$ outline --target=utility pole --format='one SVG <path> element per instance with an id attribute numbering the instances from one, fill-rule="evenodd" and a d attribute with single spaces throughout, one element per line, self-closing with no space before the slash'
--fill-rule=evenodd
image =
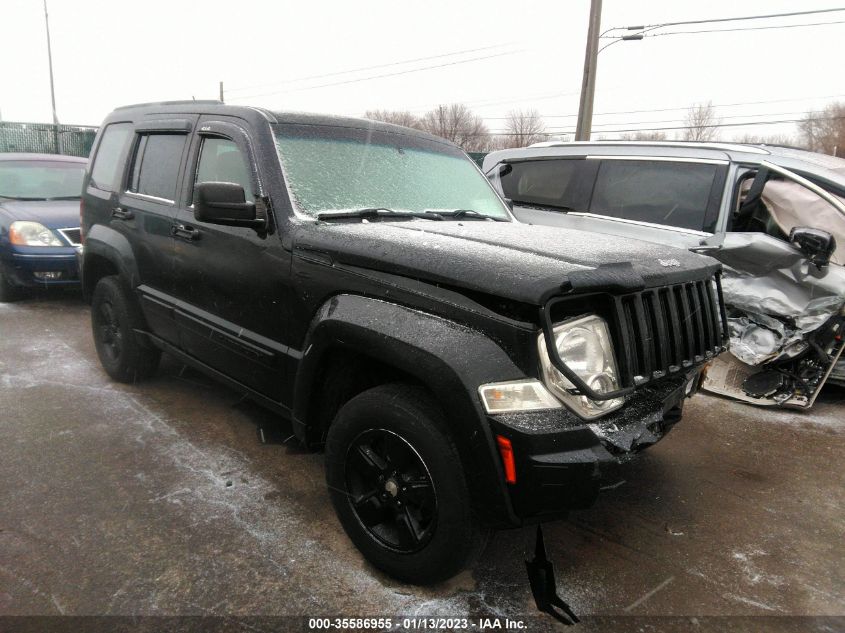
<path id="1" fill-rule="evenodd" d="M 219 100 L 224 103 L 224 85 L 223 81 L 219 81 Z"/>
<path id="2" fill-rule="evenodd" d="M 59 123 L 56 110 L 56 106 L 54 84 L 52 59 L 51 44 L 47 6 L 47 0 L 43 1 L 47 39 L 47 46 L 49 70 L 52 110 L 53 124 L 53 129 L 54 149 L 57 154 L 61 153 L 61 148 L 59 132 Z"/>
<path id="3" fill-rule="evenodd" d="M 598 45 L 601 23 L 602 0 L 591 0 L 591 6 L 583 75 L 578 116 L 576 130 L 576 141 L 590 141 L 597 63 Z"/>

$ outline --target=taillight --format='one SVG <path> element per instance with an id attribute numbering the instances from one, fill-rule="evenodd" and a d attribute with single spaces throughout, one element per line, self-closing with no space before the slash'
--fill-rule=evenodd
<path id="1" fill-rule="evenodd" d="M 512 445 L 510 440 L 498 434 L 496 438 L 499 451 L 502 461 L 504 469 L 506 482 L 510 484 L 516 484 L 516 472 L 514 456 Z"/>

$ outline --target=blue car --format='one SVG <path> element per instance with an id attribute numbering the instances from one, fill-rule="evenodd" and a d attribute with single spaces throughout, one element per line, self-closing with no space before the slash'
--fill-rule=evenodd
<path id="1" fill-rule="evenodd" d="M 24 288 L 52 286 L 79 286 L 77 252 L 81 247 L 80 220 L 80 196 L 87 159 L 61 155 L 0 153 L 0 302 L 11 301 L 18 297 Z"/>

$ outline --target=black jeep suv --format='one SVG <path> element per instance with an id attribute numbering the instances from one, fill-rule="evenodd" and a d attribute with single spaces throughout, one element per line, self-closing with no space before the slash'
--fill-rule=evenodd
<path id="1" fill-rule="evenodd" d="M 271 111 L 194 101 L 130 106 L 113 111 L 100 129 L 83 186 L 83 289 L 92 302 L 93 333 L 101 363 L 113 379 L 134 382 L 154 373 L 162 350 L 230 385 L 287 419 L 304 445 L 324 448 L 328 488 L 340 522 L 354 543 L 374 565 L 405 581 L 429 583 L 454 575 L 480 552 L 489 530 L 551 519 L 594 502 L 604 466 L 658 441 L 680 418 L 684 399 L 696 390 L 702 365 L 725 348 L 726 330 L 716 261 L 687 251 L 617 237 L 520 224 L 471 160 L 453 144 L 417 131 L 371 121 Z"/>

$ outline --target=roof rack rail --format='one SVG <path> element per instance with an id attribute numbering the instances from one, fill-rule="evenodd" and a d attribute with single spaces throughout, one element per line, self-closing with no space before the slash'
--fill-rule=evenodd
<path id="1" fill-rule="evenodd" d="M 140 107 L 153 106 L 187 105 L 189 104 L 204 105 L 223 105 L 223 102 L 218 100 L 172 100 L 170 101 L 164 101 L 140 103 L 126 105 L 113 108 L 116 110 L 120 110 Z"/>

